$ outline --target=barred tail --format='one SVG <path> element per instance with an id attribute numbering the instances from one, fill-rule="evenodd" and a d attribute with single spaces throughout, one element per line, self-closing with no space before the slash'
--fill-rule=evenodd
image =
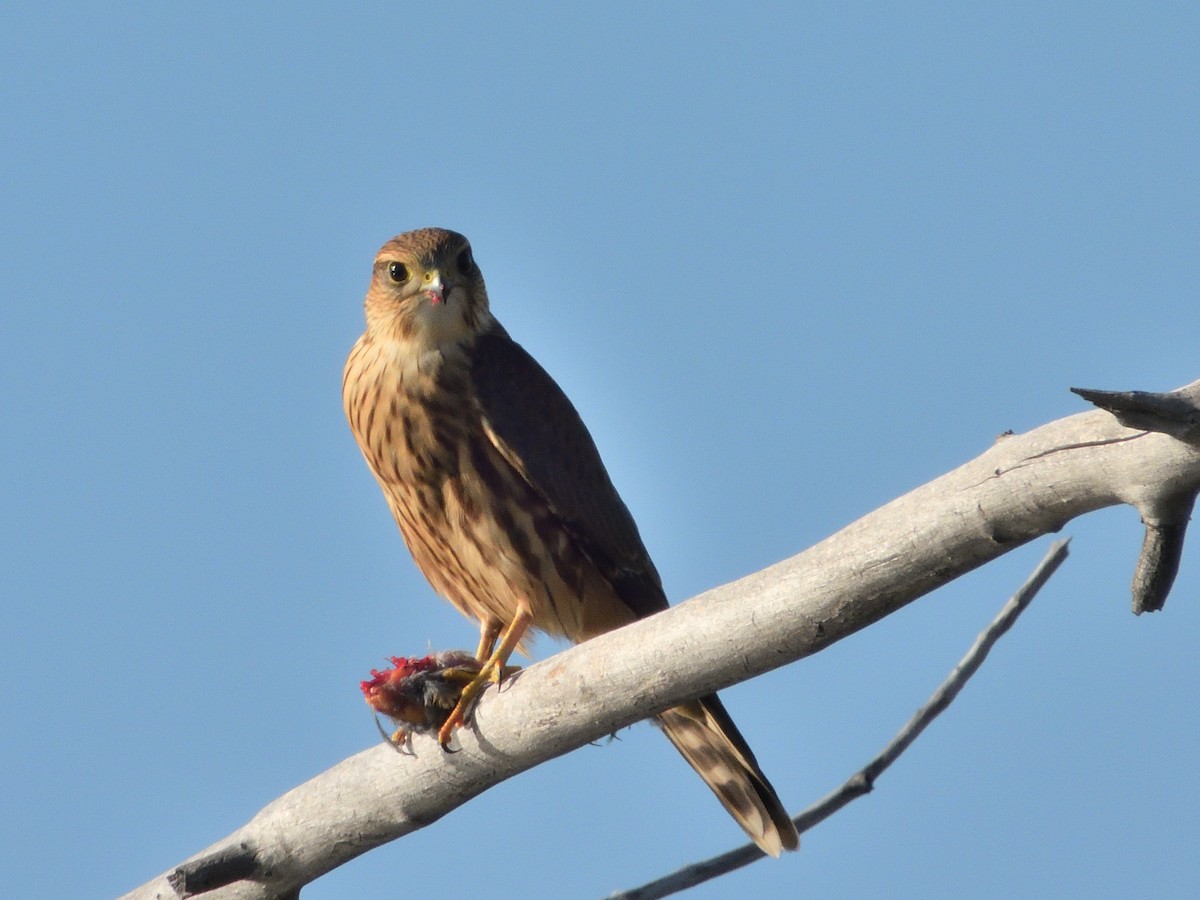
<path id="1" fill-rule="evenodd" d="M 752 752 L 717 696 L 712 694 L 698 700 L 667 710 L 656 718 L 667 736 L 692 767 L 714 792 L 725 808 L 764 852 L 777 858 L 783 849 L 793 850 L 799 847 L 799 836 L 787 812 L 770 783 L 760 769 Z"/>

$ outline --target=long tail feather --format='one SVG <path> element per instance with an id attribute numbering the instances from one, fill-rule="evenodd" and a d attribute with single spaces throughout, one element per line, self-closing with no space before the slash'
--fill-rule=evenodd
<path id="1" fill-rule="evenodd" d="M 717 696 L 713 694 L 699 700 L 669 709 L 656 718 L 668 737 L 692 767 L 709 786 L 727 810 L 761 849 L 772 857 L 778 857 L 783 849 L 793 850 L 799 847 L 799 836 L 787 812 L 775 791 L 760 769 L 752 752 Z"/>

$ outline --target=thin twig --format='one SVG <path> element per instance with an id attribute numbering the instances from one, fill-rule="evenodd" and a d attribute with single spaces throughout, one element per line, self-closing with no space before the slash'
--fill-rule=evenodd
<path id="1" fill-rule="evenodd" d="M 997 641 L 1006 633 L 1067 556 L 1069 539 L 1061 539 L 1053 543 L 1038 566 L 990 624 L 976 639 L 971 648 L 927 702 L 909 721 L 877 757 L 839 788 L 803 811 L 793 819 L 798 831 L 804 832 L 829 817 L 855 799 L 871 791 L 876 780 L 915 740 L 932 721 L 946 709 L 982 664 Z M 737 849 L 682 868 L 673 873 L 634 889 L 612 894 L 606 900 L 659 900 L 766 857 L 755 845 L 747 844 Z"/>

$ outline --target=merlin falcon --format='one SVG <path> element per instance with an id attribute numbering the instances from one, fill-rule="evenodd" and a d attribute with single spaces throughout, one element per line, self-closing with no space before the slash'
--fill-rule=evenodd
<path id="1" fill-rule="evenodd" d="M 573 405 L 546 371 L 514 340 L 492 314 L 483 278 L 466 237 L 448 230 L 429 228 L 402 234 L 385 243 L 376 256 L 365 306 L 367 328 L 348 356 L 343 383 L 344 408 L 354 436 L 382 491 L 414 560 L 436 591 L 481 627 L 478 658 L 485 663 L 438 737 L 444 747 L 476 694 L 502 673 L 503 665 L 531 628 L 577 643 L 668 608 L 661 581 L 631 515 L 612 484 L 594 442 Z M 667 710 L 655 717 L 667 736 L 757 845 L 772 856 L 798 846 L 798 835 L 786 811 L 718 697 L 712 694 Z"/>

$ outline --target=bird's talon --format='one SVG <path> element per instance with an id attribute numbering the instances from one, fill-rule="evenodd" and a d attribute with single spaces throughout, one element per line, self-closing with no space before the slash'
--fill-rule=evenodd
<path id="1" fill-rule="evenodd" d="M 459 752 L 450 747 L 454 735 L 454 731 L 464 724 L 464 719 L 459 707 L 456 707 L 447 720 L 442 726 L 439 731 L 437 740 L 443 752 L 450 753 Z"/>
<path id="2" fill-rule="evenodd" d="M 510 666 L 506 665 L 498 668 L 494 682 L 502 692 L 505 688 L 505 684 L 510 681 L 512 676 L 521 671 L 522 666 Z"/>

